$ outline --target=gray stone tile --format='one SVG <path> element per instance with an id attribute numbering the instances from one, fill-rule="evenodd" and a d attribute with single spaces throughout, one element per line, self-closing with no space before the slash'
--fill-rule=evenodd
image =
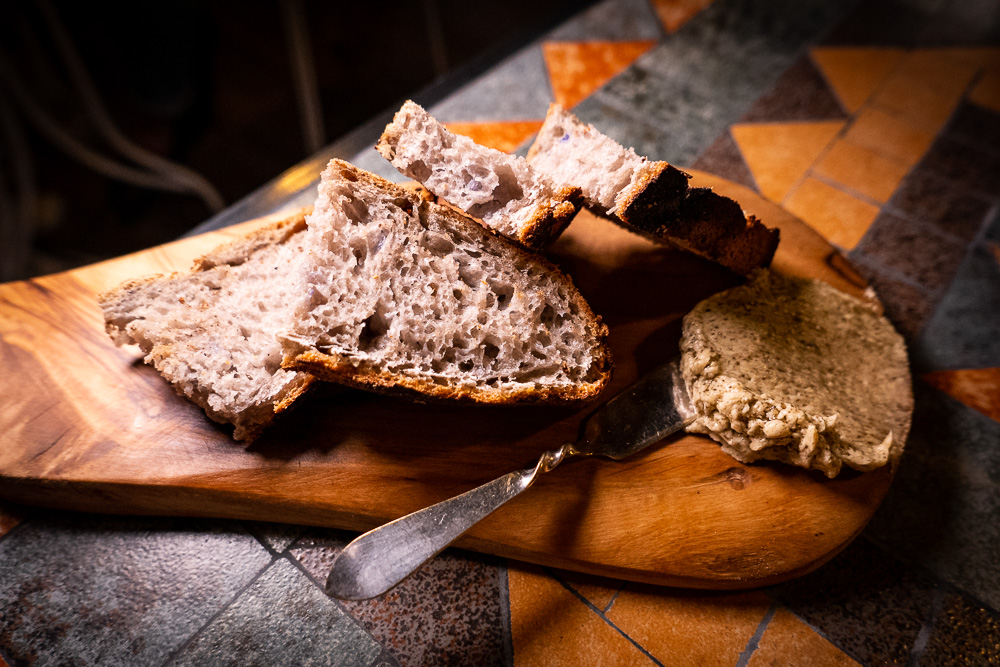
<path id="1" fill-rule="evenodd" d="M 502 120 L 541 120 L 554 99 L 540 43 L 536 43 L 525 48 L 497 65 L 471 83 L 460 89 L 429 109 L 434 116 L 443 122 L 468 122 Z"/>
<path id="2" fill-rule="evenodd" d="M 864 665 L 906 665 L 935 598 L 936 590 L 934 582 L 913 568 L 907 567 L 863 538 L 854 542 L 842 553 L 815 572 L 772 589 L 772 594 L 825 637 Z"/>
<path id="3" fill-rule="evenodd" d="M 920 665 L 953 665 L 972 664 L 973 659 L 980 660 L 979 664 L 988 665 L 1000 664 L 1000 615 L 994 610 L 987 609 L 956 594 L 946 596 L 943 607 L 937 616 L 926 645 L 920 657 Z"/>
<path id="4" fill-rule="evenodd" d="M 546 35 L 544 39 L 551 41 L 580 41 L 584 40 L 633 41 L 657 39 L 664 33 L 660 23 L 648 0 L 604 0 L 567 21 Z"/>
<path id="5" fill-rule="evenodd" d="M 247 527 L 249 532 L 271 549 L 278 553 L 284 552 L 288 547 L 306 531 L 308 527 L 296 525 L 266 522 L 248 522 Z"/>
<path id="6" fill-rule="evenodd" d="M 289 560 L 280 558 L 243 592 L 238 599 L 196 636 L 170 663 L 178 665 L 336 665 L 366 667 L 372 664 L 383 649 L 338 604 L 327 596 Z"/>
<path id="7" fill-rule="evenodd" d="M 977 243 L 970 248 L 951 285 L 924 329 L 913 351 L 915 359 L 927 370 L 964 368 L 977 368 L 1000 365 L 1000 290 L 1000 264 L 985 243 Z"/>
<path id="8" fill-rule="evenodd" d="M 625 72 L 608 83 L 593 96 L 600 102 L 629 115 L 643 126 L 653 126 L 669 137 L 656 157 L 682 165 L 689 164 L 708 147 L 759 98 L 774 86 L 779 76 L 795 62 L 804 47 L 817 39 L 826 26 L 837 19 L 846 8 L 836 2 L 807 7 L 792 0 L 769 3 L 753 3 L 740 0 L 719 0 L 690 21 L 680 30 L 643 55 Z"/>
<path id="9" fill-rule="evenodd" d="M 501 559 L 448 549 L 386 594 L 370 600 L 342 602 L 343 607 L 403 665 L 451 664 L 484 666 L 509 664 L 505 639 L 509 634 L 501 608 L 501 577 L 503 564 Z M 292 546 L 291 552 L 316 581 L 325 581 L 334 558 L 354 535 L 343 531 L 317 531 Z"/>
<path id="10" fill-rule="evenodd" d="M 860 242 L 849 256 L 856 261 L 863 254 L 866 263 L 891 271 L 920 287 L 929 294 L 940 295 L 947 289 L 963 259 L 966 249 L 965 244 L 941 233 L 937 228 L 887 212 L 882 212 L 875 219 Z"/>
<path id="11" fill-rule="evenodd" d="M 41 514 L 24 523 L 0 542 L 0 648 L 16 663 L 130 665 L 160 664 L 225 605 L 272 560 L 270 554 L 237 523 L 182 520 L 109 518 L 67 514 Z"/>
<path id="12" fill-rule="evenodd" d="M 865 533 L 896 555 L 929 570 L 941 579 L 971 594 L 995 608 L 1000 608 L 1000 571 L 997 567 L 997 555 L 1000 551 L 1000 526 L 996 519 L 1000 514 L 1000 448 L 1000 423 L 923 384 L 917 382 L 913 428 L 896 477 L 888 495 Z"/>

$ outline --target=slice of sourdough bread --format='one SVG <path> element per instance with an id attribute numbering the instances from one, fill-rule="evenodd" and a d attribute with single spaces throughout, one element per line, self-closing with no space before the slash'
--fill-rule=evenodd
<path id="1" fill-rule="evenodd" d="M 747 274 L 754 269 L 769 265 L 778 243 L 778 230 L 768 228 L 753 216 L 747 217 L 737 203 L 706 188 L 689 188 L 689 176 L 666 162 L 649 160 L 624 147 L 554 103 L 528 153 L 528 162 L 558 185 L 580 187 L 587 207 L 652 240 L 681 248 L 716 262 L 738 273 Z"/>
<path id="2" fill-rule="evenodd" d="M 375 148 L 402 173 L 424 184 L 432 193 L 502 234 L 534 250 L 544 249 L 565 229 L 581 205 L 579 188 L 574 186 L 557 186 L 547 177 L 535 171 L 523 158 L 477 144 L 467 137 L 452 133 L 420 106 L 407 100 L 384 131 Z"/>
<path id="3" fill-rule="evenodd" d="M 595 397 L 609 381 L 611 364 L 606 329 L 565 274 L 542 257 L 519 247 L 448 207 L 420 200 L 401 188 L 345 162 L 333 160 L 323 174 L 317 202 L 308 222 L 309 261 L 300 266 L 291 291 L 301 296 L 281 338 L 285 346 L 285 368 L 311 373 L 320 378 L 376 391 L 489 403 L 581 401 Z"/>
<path id="4" fill-rule="evenodd" d="M 196 261 L 192 272 L 153 276 L 130 281 L 98 296 L 108 331 L 117 344 L 137 344 L 145 354 L 145 361 L 153 365 L 179 392 L 203 408 L 213 420 L 234 425 L 234 439 L 251 441 L 281 412 L 293 403 L 314 381 L 309 374 L 281 369 L 282 352 L 276 334 L 289 325 L 294 297 L 291 283 L 284 277 L 305 255 L 305 213 L 300 213 L 215 250 Z"/>

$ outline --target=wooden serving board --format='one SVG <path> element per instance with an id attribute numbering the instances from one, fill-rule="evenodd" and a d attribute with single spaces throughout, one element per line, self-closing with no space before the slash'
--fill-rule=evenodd
<path id="1" fill-rule="evenodd" d="M 211 423 L 199 408 L 181 398 L 132 348 L 116 348 L 105 333 L 94 295 L 128 278 L 189 267 L 194 257 L 264 221 L 254 222 L 60 274 L 0 286 L 0 497 L 27 504 L 96 512 L 228 517 L 364 530 L 466 490 L 507 472 L 533 464 L 541 452 L 574 438 L 585 410 L 533 407 L 477 407 L 420 404 L 328 386 L 315 391 L 250 447 L 232 441 L 229 429 Z M 818 567 L 847 545 L 862 529 L 888 490 L 893 474 L 887 469 L 828 480 L 819 474 L 774 464 L 741 465 L 705 437 L 680 434 L 621 463 L 592 458 L 572 461 L 541 477 L 534 487 L 470 531 L 458 544 L 465 548 L 562 568 L 673 586 L 722 589 L 754 587 L 786 580 Z M 551 253 L 609 325 L 616 368 L 608 399 L 643 372 L 677 354 L 681 317 L 701 299 L 738 282 L 731 274 L 699 259 L 660 248 L 595 217 L 581 213 Z M 716 187 L 783 234 L 773 268 L 792 274 L 820 278 L 860 296 L 864 285 L 840 254 L 802 222 L 743 187 L 697 172 L 693 183 Z"/>

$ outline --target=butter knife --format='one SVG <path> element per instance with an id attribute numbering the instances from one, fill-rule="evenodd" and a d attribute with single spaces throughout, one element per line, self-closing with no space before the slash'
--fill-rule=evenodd
<path id="1" fill-rule="evenodd" d="M 596 455 L 615 460 L 626 458 L 690 424 L 697 417 L 679 370 L 679 360 L 675 358 L 649 372 L 588 416 L 582 423 L 577 441 L 543 453 L 535 466 L 510 473 L 467 492 L 397 519 L 363 534 L 347 545 L 334 561 L 326 583 L 326 592 L 334 598 L 349 600 L 369 599 L 385 593 L 422 566 L 485 517 L 530 487 L 540 474 L 551 471 L 563 461 L 574 456 Z"/>

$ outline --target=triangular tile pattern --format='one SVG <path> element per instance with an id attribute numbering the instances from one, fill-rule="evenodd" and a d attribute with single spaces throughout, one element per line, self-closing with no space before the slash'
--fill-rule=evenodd
<path id="1" fill-rule="evenodd" d="M 543 52 L 555 100 L 565 108 L 572 108 L 629 66 L 640 56 L 654 45 L 655 41 L 641 41 L 612 42 L 604 41 L 572 42 L 543 42 Z"/>
<path id="2" fill-rule="evenodd" d="M 969 407 L 978 411 L 996 421 L 1000 421 L 1000 367 L 939 371 L 926 374 L 922 378 L 930 385 L 946 393 Z"/>
<path id="3" fill-rule="evenodd" d="M 469 137 L 478 144 L 509 153 L 514 151 L 541 128 L 542 120 L 528 120 L 526 121 L 446 123 L 446 128 L 455 133 Z"/>
<path id="4" fill-rule="evenodd" d="M 713 0 L 651 0 L 651 4 L 666 32 L 671 35 L 678 30 L 693 17 L 702 10 L 712 4 Z"/>
<path id="5" fill-rule="evenodd" d="M 845 250 L 851 250 L 909 172 L 924 156 L 932 142 L 967 92 L 969 101 L 988 108 L 1000 102 L 1000 49 L 926 49 L 823 47 L 812 49 L 808 62 L 798 62 L 781 77 L 773 90 L 759 100 L 730 131 L 761 193 L 788 208 Z M 843 118 L 838 129 L 819 121 L 840 108 L 836 118 Z M 838 201 L 839 211 L 832 209 L 827 198 Z"/>
<path id="6" fill-rule="evenodd" d="M 740 123 L 763 122 L 781 122 L 847 119 L 848 115 L 837 96 L 831 89 L 826 79 L 808 56 L 803 56 L 781 75 L 771 91 L 759 98 L 750 109 L 740 119 Z"/>
<path id="7" fill-rule="evenodd" d="M 815 122 L 738 124 L 731 127 L 732 134 L 763 195 L 776 202 L 782 202 L 790 191 L 804 176 L 846 124 L 842 121 L 821 121 Z"/>
<path id="8" fill-rule="evenodd" d="M 760 191 L 730 131 L 726 131 L 715 140 L 712 145 L 701 154 L 691 166 L 692 168 L 710 173 L 724 178 L 754 190 Z"/>
<path id="9" fill-rule="evenodd" d="M 905 54 L 904 50 L 889 48 L 855 48 L 826 47 L 813 49 L 812 58 L 824 75 L 845 108 L 852 113 L 858 111 L 888 77 L 899 64 Z"/>

